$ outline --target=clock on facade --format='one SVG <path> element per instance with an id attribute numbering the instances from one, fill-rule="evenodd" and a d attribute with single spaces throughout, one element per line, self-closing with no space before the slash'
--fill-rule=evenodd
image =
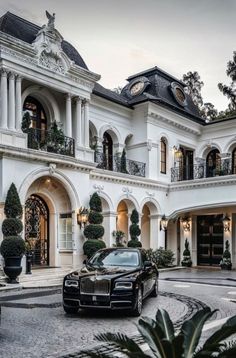
<path id="1" fill-rule="evenodd" d="M 130 91 L 131 95 L 134 96 L 140 93 L 141 93 L 144 88 L 144 82 L 142 81 L 138 81 L 140 82 L 137 82 L 131 86 Z"/>

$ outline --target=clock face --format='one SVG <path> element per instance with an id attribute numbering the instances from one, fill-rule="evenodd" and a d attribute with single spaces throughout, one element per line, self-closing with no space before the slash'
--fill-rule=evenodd
<path id="1" fill-rule="evenodd" d="M 130 88 L 130 92 L 132 96 L 139 94 L 143 90 L 144 86 L 144 82 L 140 81 L 138 82 L 137 82 Z"/>

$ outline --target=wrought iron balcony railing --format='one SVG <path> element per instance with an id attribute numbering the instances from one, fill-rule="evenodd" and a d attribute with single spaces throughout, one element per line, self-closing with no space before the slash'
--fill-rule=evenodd
<path id="1" fill-rule="evenodd" d="M 75 148 L 74 139 L 51 131 L 43 130 L 35 128 L 29 128 L 28 133 L 28 148 L 45 151 L 69 156 L 74 157 L 75 155 Z"/>
<path id="2" fill-rule="evenodd" d="M 105 155 L 104 153 L 98 152 L 95 151 L 95 159 L 94 159 L 97 164 L 97 168 L 104 169 L 117 172 L 133 175 L 143 177 L 145 177 L 145 168 L 146 164 L 144 163 L 128 159 L 125 160 L 125 164 L 122 165 L 121 161 L 121 157 L 117 156 Z"/>
<path id="3" fill-rule="evenodd" d="M 177 167 L 171 168 L 171 181 L 174 182 L 188 180 L 199 179 L 211 177 L 222 176 L 233 174 L 236 174 L 236 167 L 232 168 L 231 163 L 229 160 L 222 160 L 220 164 L 219 162 L 216 166 L 210 166 L 206 164 L 198 164 L 191 166 L 187 166 Z"/>

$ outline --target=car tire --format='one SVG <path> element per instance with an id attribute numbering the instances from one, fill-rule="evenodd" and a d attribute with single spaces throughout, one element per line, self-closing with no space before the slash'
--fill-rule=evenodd
<path id="1" fill-rule="evenodd" d="M 74 307 L 70 307 L 63 305 L 63 310 L 64 308 L 65 313 L 70 314 L 76 314 L 78 312 L 78 308 Z"/>
<path id="2" fill-rule="evenodd" d="M 143 303 L 143 296 L 141 287 L 140 286 L 138 290 L 137 297 L 135 307 L 132 311 L 132 316 L 137 317 L 139 317 L 141 315 Z"/>
<path id="3" fill-rule="evenodd" d="M 153 289 L 151 292 L 150 297 L 157 297 L 158 295 L 158 279 L 156 279 Z"/>

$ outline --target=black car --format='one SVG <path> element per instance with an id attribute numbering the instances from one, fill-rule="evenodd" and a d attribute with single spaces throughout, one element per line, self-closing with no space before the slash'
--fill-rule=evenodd
<path id="1" fill-rule="evenodd" d="M 63 287 L 63 306 L 66 313 L 75 313 L 81 308 L 90 308 L 117 309 L 130 310 L 134 316 L 140 316 L 142 309 L 142 305 L 143 299 L 150 295 L 157 297 L 158 289 L 158 271 L 155 264 L 147 260 L 146 255 L 144 250 L 133 248 L 110 248 L 100 250 L 89 260 L 81 270 L 75 271 L 69 274 L 64 278 Z"/>

